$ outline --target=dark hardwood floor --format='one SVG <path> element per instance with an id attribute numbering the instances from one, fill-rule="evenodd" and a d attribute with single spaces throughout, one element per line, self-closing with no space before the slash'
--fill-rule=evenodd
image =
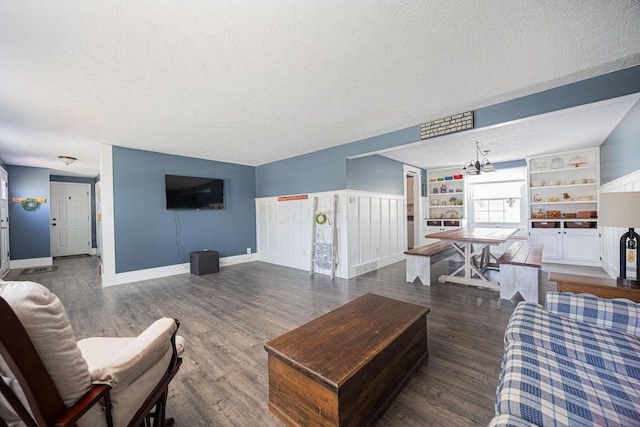
<path id="1" fill-rule="evenodd" d="M 377 426 L 454 426 L 485 425 L 494 415 L 494 397 L 503 351 L 503 335 L 506 323 L 517 302 L 499 300 L 499 292 L 459 285 L 437 283 L 440 273 L 451 271 L 453 262 L 446 260 L 434 265 L 431 287 L 405 282 L 405 263 L 401 262 L 350 280 L 337 279 L 332 282 L 327 276 L 317 275 L 310 277 L 308 272 L 257 262 L 222 267 L 219 273 L 202 276 L 190 275 L 186 266 L 185 274 L 102 289 L 97 272 L 97 257 L 55 260 L 58 270 L 54 272 L 19 276 L 20 270 L 11 270 L 4 280 L 30 280 L 43 284 L 59 296 L 65 306 L 78 340 L 90 336 L 135 336 L 160 316 L 180 318 L 180 333 L 188 340 L 182 367 L 171 385 L 167 413 L 176 419 L 176 426 L 279 426 L 283 424 L 268 411 L 268 385 L 267 354 L 263 348 L 265 342 L 369 292 L 430 307 L 428 318 L 429 359 L 419 370 L 380 420 Z M 546 280 L 547 272 L 541 273 L 541 293 L 552 288 Z"/>

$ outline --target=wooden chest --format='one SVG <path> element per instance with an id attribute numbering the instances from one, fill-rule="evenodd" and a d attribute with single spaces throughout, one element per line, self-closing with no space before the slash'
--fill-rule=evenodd
<path id="1" fill-rule="evenodd" d="M 371 426 L 384 412 L 412 375 L 427 358 L 427 320 L 428 308 L 372 294 L 367 294 L 339 308 L 266 343 L 265 349 L 268 353 L 269 375 L 269 406 L 271 411 L 289 426 Z"/>

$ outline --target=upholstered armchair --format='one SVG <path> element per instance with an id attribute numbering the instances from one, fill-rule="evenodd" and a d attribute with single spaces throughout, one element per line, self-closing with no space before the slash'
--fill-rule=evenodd
<path id="1" fill-rule="evenodd" d="M 0 282 L 0 382 L 0 426 L 116 426 L 152 426 L 170 425 L 173 421 L 164 417 L 169 383 L 180 367 L 184 341 L 176 332 L 179 325 L 177 320 L 169 318 L 159 319 L 138 336 L 130 338 L 88 338 L 76 342 L 68 317 L 60 300 L 46 288 L 34 282 Z"/>

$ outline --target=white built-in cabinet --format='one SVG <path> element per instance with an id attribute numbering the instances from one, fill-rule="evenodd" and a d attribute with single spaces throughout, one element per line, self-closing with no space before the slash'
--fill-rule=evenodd
<path id="1" fill-rule="evenodd" d="M 529 230 L 530 241 L 544 244 L 542 261 L 572 264 L 600 266 L 600 235 L 597 222 L 598 189 L 599 181 L 599 148 L 591 148 L 531 157 L 527 159 L 529 174 L 529 205 L 530 209 Z"/>
<path id="2" fill-rule="evenodd" d="M 458 228 L 466 225 L 465 202 L 465 177 L 461 175 L 460 168 L 449 168 L 445 169 L 436 169 L 428 171 L 427 176 L 427 206 L 424 226 L 426 235 L 437 232 Z M 436 239 L 426 239 L 425 244 L 431 243 L 437 241 Z"/>

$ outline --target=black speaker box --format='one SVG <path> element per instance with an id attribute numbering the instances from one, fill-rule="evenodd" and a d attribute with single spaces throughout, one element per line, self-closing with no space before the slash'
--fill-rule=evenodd
<path id="1" fill-rule="evenodd" d="M 190 253 L 190 274 L 203 275 L 219 272 L 219 253 L 216 251 L 199 251 Z"/>

